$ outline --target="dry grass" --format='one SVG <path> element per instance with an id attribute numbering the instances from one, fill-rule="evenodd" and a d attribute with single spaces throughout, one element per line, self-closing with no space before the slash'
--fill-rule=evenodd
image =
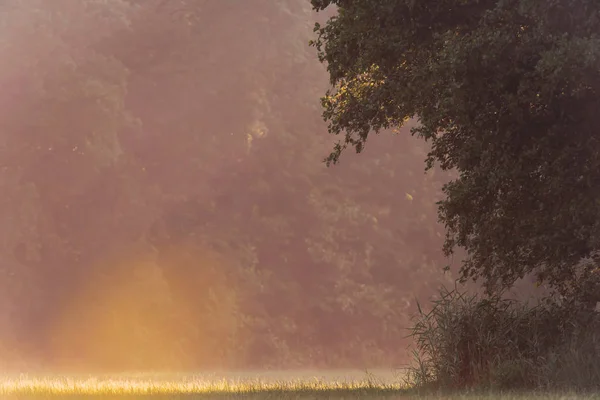
<path id="1" fill-rule="evenodd" d="M 266 382 L 255 380 L 234 381 L 225 379 L 220 381 L 204 380 L 200 377 L 183 375 L 176 379 L 129 378 L 121 377 L 81 378 L 72 377 L 32 378 L 24 376 L 4 379 L 0 384 L 0 396 L 3 400 L 24 399 L 117 399 L 263 399 L 406 399 L 414 398 L 423 399 L 473 399 L 480 398 L 505 400 L 537 398 L 562 400 L 573 399 L 600 399 L 600 395 L 594 396 L 580 396 L 565 394 L 502 394 L 498 393 L 451 395 L 419 395 L 409 390 L 401 384 L 379 383 L 368 377 L 362 381 L 348 382 L 332 382 L 319 379 Z"/>
<path id="2" fill-rule="evenodd" d="M 205 380 L 199 377 L 183 376 L 178 379 L 166 380 L 162 379 L 100 378 L 34 378 L 22 377 L 3 380 L 0 384 L 0 395 L 2 399 L 50 399 L 99 397 L 104 398 L 161 398 L 168 399 L 191 398 L 328 398 L 368 398 L 399 397 L 404 391 L 403 385 L 378 382 L 371 379 L 355 382 L 350 381 L 330 382 L 319 379 L 269 382 L 258 380 Z"/>

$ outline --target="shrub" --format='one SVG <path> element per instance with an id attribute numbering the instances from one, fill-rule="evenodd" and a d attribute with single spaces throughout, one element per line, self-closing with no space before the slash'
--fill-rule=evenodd
<path id="1" fill-rule="evenodd" d="M 577 301 L 559 301 L 549 298 L 533 306 L 499 296 L 482 297 L 455 290 L 442 289 L 438 300 L 433 301 L 433 308 L 426 313 L 420 306 L 410 333 L 415 340 L 415 362 L 410 368 L 408 378 L 411 384 L 419 388 L 462 389 L 470 388 L 509 389 L 587 389 L 600 388 L 600 314 L 584 307 Z"/>

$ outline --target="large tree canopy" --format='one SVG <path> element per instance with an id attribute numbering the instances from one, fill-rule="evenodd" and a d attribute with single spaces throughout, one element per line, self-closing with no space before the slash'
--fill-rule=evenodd
<path id="1" fill-rule="evenodd" d="M 311 0 L 316 11 L 337 5 L 338 13 L 323 26 L 315 25 L 317 37 L 314 43 L 321 61 L 327 65 L 333 87 L 322 100 L 330 133 L 345 135 L 326 161 L 334 164 L 348 145 L 361 152 L 370 132 L 401 125 L 411 117 L 419 120 L 412 132 L 431 142 L 432 148 L 427 161 L 429 168 L 436 162 L 444 169 L 455 169 L 459 176 L 444 187 L 446 199 L 439 203 L 439 217 L 447 228 L 445 251 L 449 255 L 457 245 L 468 251 L 462 269 L 462 279 L 482 278 L 490 290 L 509 286 L 529 272 L 535 272 L 541 280 L 562 290 L 578 279 L 581 261 L 593 257 L 600 247 L 600 143 L 598 134 L 600 97 L 600 1 L 589 0 Z"/>

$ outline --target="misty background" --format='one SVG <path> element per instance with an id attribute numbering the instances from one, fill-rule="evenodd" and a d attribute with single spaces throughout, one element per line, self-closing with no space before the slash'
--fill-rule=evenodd
<path id="1" fill-rule="evenodd" d="M 327 17 L 313 13 L 307 0 L 110 0 L 13 0 L 0 3 L 0 370 L 39 369 L 75 371 L 228 368 L 392 367 L 406 363 L 410 316 L 416 309 L 415 299 L 427 300 L 441 284 L 453 285 L 454 277 L 441 271 L 448 262 L 441 252 L 445 229 L 437 223 L 436 203 L 449 176 L 437 170 L 424 172 L 427 143 L 410 136 L 408 127 L 373 138 L 361 156 L 348 154 L 337 167 L 327 168 L 322 161 L 334 144 L 321 117 L 320 98 L 328 88 L 327 73 L 308 44 L 314 23 Z"/>

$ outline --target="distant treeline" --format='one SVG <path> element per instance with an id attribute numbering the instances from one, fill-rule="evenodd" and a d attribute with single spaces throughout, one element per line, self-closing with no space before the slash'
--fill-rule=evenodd
<path id="1" fill-rule="evenodd" d="M 368 157 L 346 157 L 340 165 L 329 169 L 321 162 L 332 147 L 317 100 L 327 85 L 326 73 L 308 44 L 314 17 L 306 0 L 257 0 L 253 2 L 125 0 L 107 2 L 34 0 L 25 2 L 6 2 L 0 6 L 0 260 L 0 358 L 4 368 L 45 368 L 78 370 L 195 368 L 259 366 L 290 367 L 399 365 L 406 362 L 406 329 L 417 298 L 428 298 L 442 282 L 451 283 L 453 277 L 440 271 L 448 261 L 442 256 L 443 228 L 437 223 L 436 204 L 447 176 L 437 171 L 423 172 L 427 146 L 407 133 L 384 132 L 367 146 Z"/>

